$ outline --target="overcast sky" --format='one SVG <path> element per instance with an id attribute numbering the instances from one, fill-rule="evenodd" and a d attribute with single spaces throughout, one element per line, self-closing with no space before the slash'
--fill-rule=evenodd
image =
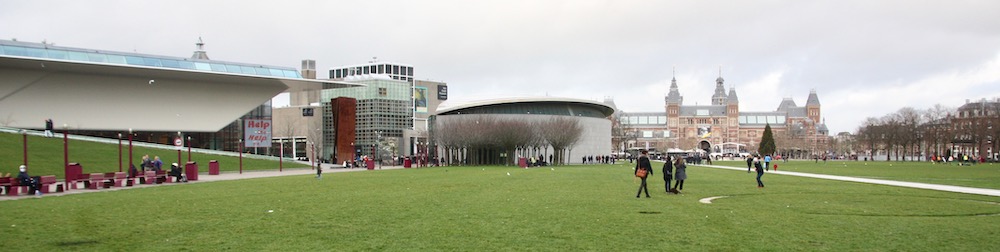
<path id="1" fill-rule="evenodd" d="M 853 131 L 865 117 L 878 117 L 907 106 L 925 110 L 935 104 L 957 107 L 971 100 L 1000 98 L 1000 1 L 517 1 L 104 1 L 0 0 L 0 38 L 39 42 L 43 40 L 62 46 L 189 57 L 199 36 L 204 39 L 209 57 L 216 60 L 298 67 L 302 59 L 316 59 L 320 78 L 326 78 L 330 67 L 363 63 L 373 59 L 414 65 L 416 78 L 448 82 L 450 100 L 470 100 L 518 96 L 551 96 L 600 100 L 612 96 L 619 109 L 629 112 L 663 112 L 673 67 L 685 105 L 709 104 L 721 66 L 726 88 L 736 87 L 742 111 L 774 111 L 785 96 L 803 106 L 811 88 L 818 92 L 823 116 L 832 132 Z"/>

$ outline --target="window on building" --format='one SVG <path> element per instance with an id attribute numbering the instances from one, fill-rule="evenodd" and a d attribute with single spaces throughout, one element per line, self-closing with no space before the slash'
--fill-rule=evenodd
<path id="1" fill-rule="evenodd" d="M 378 95 L 382 97 L 388 96 L 387 95 L 387 89 L 385 88 L 378 88 Z"/>
<path id="2" fill-rule="evenodd" d="M 378 65 L 377 73 L 380 74 L 386 73 L 385 72 L 385 65 Z"/>
<path id="3" fill-rule="evenodd" d="M 652 138 L 653 136 L 653 131 L 642 131 L 642 137 L 645 138 Z"/>

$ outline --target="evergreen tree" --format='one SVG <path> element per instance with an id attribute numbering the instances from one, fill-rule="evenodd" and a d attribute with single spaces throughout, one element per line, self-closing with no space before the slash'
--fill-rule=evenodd
<path id="1" fill-rule="evenodd" d="M 759 146 L 758 151 L 759 155 L 769 155 L 775 153 L 776 147 L 771 128 L 769 124 L 766 124 Z"/>

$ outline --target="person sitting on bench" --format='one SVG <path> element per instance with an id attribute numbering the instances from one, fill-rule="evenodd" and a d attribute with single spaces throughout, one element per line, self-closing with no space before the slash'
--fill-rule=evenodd
<path id="1" fill-rule="evenodd" d="M 172 163 L 169 175 L 174 177 L 176 178 L 175 182 L 182 182 L 182 181 L 186 182 L 186 179 L 184 179 L 184 175 L 181 168 L 179 167 L 177 163 Z"/>
<path id="2" fill-rule="evenodd" d="M 28 194 L 33 193 L 39 196 L 43 194 L 39 189 L 39 185 L 40 177 L 32 177 L 27 173 L 25 165 L 20 165 L 19 170 L 20 171 L 17 177 L 18 181 L 20 185 L 24 185 L 29 187 Z"/>

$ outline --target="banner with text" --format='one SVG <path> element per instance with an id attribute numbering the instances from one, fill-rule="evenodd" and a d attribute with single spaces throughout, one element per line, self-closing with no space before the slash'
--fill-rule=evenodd
<path id="1" fill-rule="evenodd" d="M 271 120 L 255 119 L 247 119 L 244 128 L 244 137 L 245 147 L 272 147 L 271 139 L 272 124 Z"/>

